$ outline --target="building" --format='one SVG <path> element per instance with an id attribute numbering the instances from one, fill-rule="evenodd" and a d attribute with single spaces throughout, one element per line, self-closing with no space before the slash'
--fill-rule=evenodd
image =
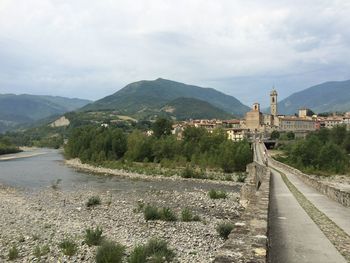
<path id="1" fill-rule="evenodd" d="M 293 117 L 287 116 L 289 117 L 280 117 L 279 120 L 279 130 L 289 132 L 287 131 L 296 132 L 306 132 L 315 131 L 316 129 L 316 121 L 315 121 L 311 119 L 306 119 L 297 117 Z"/>
<path id="2" fill-rule="evenodd" d="M 263 125 L 263 115 L 260 111 L 260 104 L 258 103 L 254 103 L 251 111 L 247 112 L 245 118 L 245 125 L 249 132 L 256 132 L 260 131 Z"/>
<path id="3" fill-rule="evenodd" d="M 271 115 L 275 117 L 277 117 L 278 113 L 277 102 L 277 96 L 278 96 L 277 92 L 274 87 L 270 94 L 270 103 Z"/>
<path id="4" fill-rule="evenodd" d="M 246 138 L 246 130 L 241 128 L 228 128 L 230 129 L 226 129 L 226 132 L 229 140 L 236 141 L 240 141 Z"/>

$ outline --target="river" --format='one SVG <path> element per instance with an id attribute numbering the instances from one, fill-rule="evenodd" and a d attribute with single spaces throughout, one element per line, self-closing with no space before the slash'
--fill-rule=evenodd
<path id="1" fill-rule="evenodd" d="M 63 157 L 59 150 L 45 149 L 36 149 L 31 151 L 8 156 L 11 159 L 0 160 L 0 184 L 20 188 L 31 191 L 34 191 L 50 187 L 55 181 L 60 180 L 59 186 L 61 190 L 72 191 L 76 189 L 87 188 L 105 191 L 105 190 L 116 191 L 136 191 L 163 190 L 190 191 L 198 189 L 209 190 L 214 187 L 213 183 L 193 180 L 147 180 L 133 179 L 114 176 L 89 174 L 85 172 L 79 172 L 65 165 Z M 241 186 L 236 186 L 220 185 L 216 184 L 214 188 L 234 192 L 238 192 Z M 29 155 L 35 155 L 31 157 L 24 157 Z"/>

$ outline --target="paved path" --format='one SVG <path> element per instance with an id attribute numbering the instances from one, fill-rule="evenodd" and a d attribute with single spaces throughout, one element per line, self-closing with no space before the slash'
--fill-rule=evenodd
<path id="1" fill-rule="evenodd" d="M 309 186 L 304 183 L 295 175 L 287 171 L 282 168 L 277 168 L 282 172 L 286 174 L 289 180 L 293 185 L 297 187 L 300 192 L 319 210 L 325 214 L 330 219 L 342 229 L 350 236 L 350 208 L 343 206 L 337 202 L 330 199 L 313 188 Z"/>
<path id="2" fill-rule="evenodd" d="M 273 170 L 271 178 L 271 188 L 270 213 L 269 224 L 270 228 L 269 237 L 270 241 L 269 258 L 270 262 L 275 263 L 343 263 L 347 262 L 341 255 L 299 204 L 287 187 L 278 172 Z M 262 145 L 259 145 L 257 149 L 260 156 L 258 159 L 261 163 Z"/>

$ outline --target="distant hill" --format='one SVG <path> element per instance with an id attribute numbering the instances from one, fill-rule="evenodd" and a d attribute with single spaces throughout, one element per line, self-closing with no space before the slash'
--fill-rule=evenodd
<path id="1" fill-rule="evenodd" d="M 233 117 L 232 115 L 214 106 L 207 102 L 200 100 L 192 98 L 178 98 L 166 104 L 161 110 L 167 113 L 178 120 L 195 119 L 229 119 Z"/>
<path id="2" fill-rule="evenodd" d="M 27 124 L 55 115 L 59 115 L 69 111 L 73 111 L 84 106 L 91 102 L 87 100 L 64 98 L 65 97 L 43 96 L 29 95 L 25 94 L 21 95 L 7 94 L 0 94 L 0 132 L 3 132 L 7 130 L 12 129 L 20 124 Z"/>
<path id="3" fill-rule="evenodd" d="M 300 108 L 306 107 L 312 109 L 315 113 L 341 111 L 343 112 L 350 111 L 350 80 L 345 81 L 336 81 L 328 82 L 318 85 L 309 88 L 291 95 L 285 99 L 281 101 L 278 105 L 278 112 L 281 114 L 292 114 L 297 113 Z"/>
<path id="4" fill-rule="evenodd" d="M 114 94 L 97 101 L 82 108 L 82 111 L 114 110 L 123 115 L 133 116 L 142 114 L 145 112 L 153 112 L 158 111 L 166 104 L 178 98 L 192 98 L 210 103 L 212 105 L 230 114 L 241 116 L 246 112 L 249 111 L 249 107 L 243 105 L 240 101 L 233 97 L 220 92 L 211 88 L 202 88 L 197 86 L 189 85 L 160 78 L 153 81 L 139 81 L 128 85 Z"/>

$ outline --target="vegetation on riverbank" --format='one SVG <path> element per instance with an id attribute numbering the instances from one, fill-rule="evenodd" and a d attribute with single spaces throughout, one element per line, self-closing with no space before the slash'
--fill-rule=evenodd
<path id="1" fill-rule="evenodd" d="M 350 151 L 350 131 L 347 131 L 344 126 L 339 126 L 330 130 L 328 129 L 322 129 L 316 132 L 310 134 L 304 139 L 296 141 L 284 147 L 283 146 L 284 154 L 275 158 L 278 160 L 295 167 L 307 173 L 314 173 L 320 175 L 341 174 L 350 173 L 349 157 Z"/>
<path id="2" fill-rule="evenodd" d="M 0 155 L 6 154 L 17 153 L 21 151 L 19 148 L 14 145 L 8 140 L 5 138 L 0 138 Z"/>
<path id="3" fill-rule="evenodd" d="M 108 127 L 110 128 L 89 126 L 78 128 L 73 131 L 65 148 L 65 153 L 68 158 L 80 158 L 82 162 L 104 166 L 110 168 L 138 167 L 140 169 L 148 169 L 157 167 L 175 169 L 179 167 L 188 169 L 183 172 L 183 177 L 203 177 L 203 175 L 199 176 L 202 170 L 212 169 L 223 171 L 229 173 L 241 171 L 245 171 L 246 165 L 252 161 L 252 151 L 247 141 L 235 142 L 228 140 L 224 131 L 219 129 L 215 130 L 211 133 L 204 129 L 191 127 L 186 128 L 183 134 L 183 140 L 178 140 L 175 136 L 170 133 L 171 129 L 171 122 L 159 118 L 153 126 L 154 135 L 148 136 L 137 129 L 128 135 L 118 128 Z M 136 162 L 143 165 L 135 165 Z"/>

